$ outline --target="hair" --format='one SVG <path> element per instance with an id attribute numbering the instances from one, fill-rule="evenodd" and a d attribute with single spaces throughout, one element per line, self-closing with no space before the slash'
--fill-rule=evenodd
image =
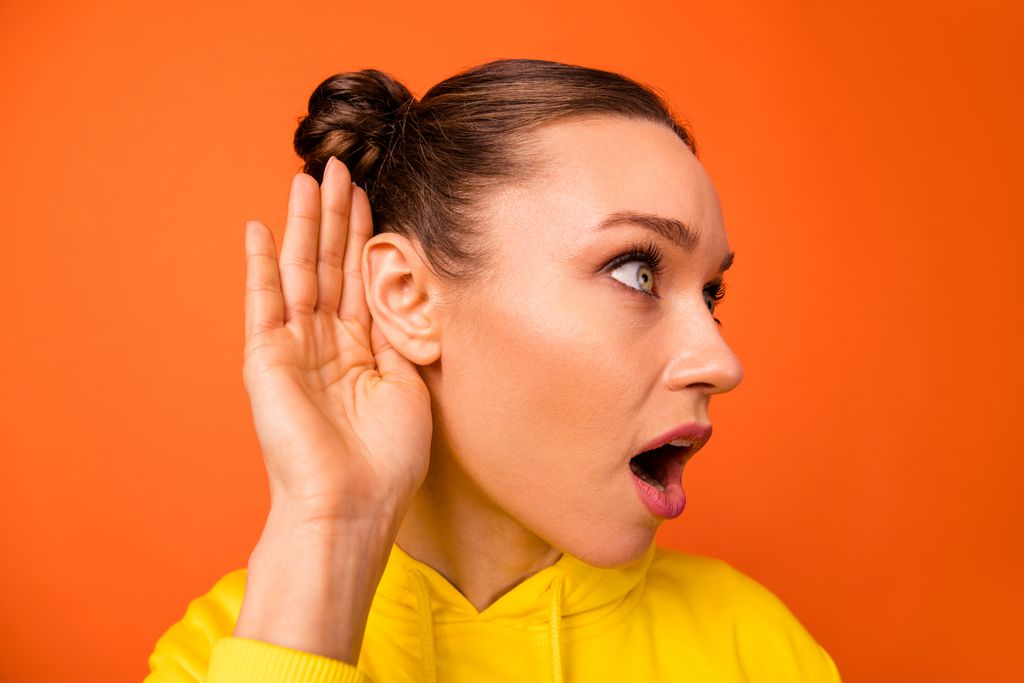
<path id="1" fill-rule="evenodd" d="M 551 61 L 530 59 L 500 59 L 465 70 L 431 87 L 420 100 L 392 76 L 373 68 L 335 74 L 318 85 L 309 99 L 308 114 L 301 117 L 294 137 L 294 149 L 304 162 L 303 171 L 321 182 L 325 165 L 332 155 L 346 164 L 353 180 L 368 193 L 375 233 L 396 232 L 418 242 L 433 272 L 453 280 L 471 280 L 490 270 L 488 236 L 480 230 L 478 218 L 489 191 L 531 178 L 544 162 L 529 135 L 539 127 L 562 119 L 614 116 L 657 122 L 670 127 L 696 156 L 697 147 L 687 125 L 676 120 L 665 101 L 655 90 L 617 73 Z"/>

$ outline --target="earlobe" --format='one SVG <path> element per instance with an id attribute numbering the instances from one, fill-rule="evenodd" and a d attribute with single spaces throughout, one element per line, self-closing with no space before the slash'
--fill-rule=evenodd
<path id="1" fill-rule="evenodd" d="M 377 234 L 369 240 L 363 249 L 362 274 L 367 304 L 374 322 L 381 330 L 392 347 L 414 364 L 423 366 L 432 364 L 440 358 L 441 320 L 433 296 L 436 291 L 436 280 L 409 239 L 402 235 L 390 232 Z"/>

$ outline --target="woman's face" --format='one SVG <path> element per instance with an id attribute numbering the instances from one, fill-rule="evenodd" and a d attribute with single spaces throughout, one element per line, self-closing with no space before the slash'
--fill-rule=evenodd
<path id="1" fill-rule="evenodd" d="M 556 548 L 598 566 L 614 566 L 634 559 L 648 547 L 662 518 L 651 513 L 641 499 L 628 461 L 651 441 L 683 423 L 709 424 L 708 405 L 711 395 L 733 389 L 742 379 L 742 366 L 722 336 L 710 290 L 730 252 L 718 199 L 710 178 L 683 142 L 665 125 L 608 117 L 550 124 L 535 136 L 549 162 L 541 174 L 494 197 L 487 223 L 494 245 L 496 266 L 484 279 L 462 287 L 457 306 L 446 312 L 439 377 L 430 387 L 443 425 L 443 455 L 461 468 L 489 503 Z M 637 212 L 681 222 L 693 230 L 695 243 L 686 248 L 632 220 L 597 229 L 610 215 Z M 628 260 L 609 268 L 614 258 L 651 242 L 662 255 L 660 272 L 653 274 L 647 261 Z"/>

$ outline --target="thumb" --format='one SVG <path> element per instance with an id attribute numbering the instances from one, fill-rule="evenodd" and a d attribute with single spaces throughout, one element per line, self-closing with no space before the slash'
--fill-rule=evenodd
<path id="1" fill-rule="evenodd" d="M 371 348 L 379 373 L 384 380 L 390 374 L 405 375 L 409 373 L 416 373 L 415 364 L 400 353 L 390 343 L 376 322 L 371 318 L 370 328 Z"/>

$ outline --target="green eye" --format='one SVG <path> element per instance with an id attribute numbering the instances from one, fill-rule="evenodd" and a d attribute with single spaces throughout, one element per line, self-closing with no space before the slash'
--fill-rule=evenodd
<path id="1" fill-rule="evenodd" d="M 623 283 L 627 286 L 645 295 L 655 298 L 661 298 L 653 292 L 653 281 L 664 269 L 662 265 L 663 255 L 655 243 L 649 243 L 645 245 L 635 243 L 630 250 L 616 257 L 607 267 L 617 271 L 622 266 L 633 264 L 640 264 L 639 267 L 626 269 L 627 274 Z"/>
<path id="2" fill-rule="evenodd" d="M 639 285 L 636 288 L 645 293 L 653 296 L 652 292 L 655 273 L 649 266 L 644 265 L 643 261 L 635 260 L 627 263 L 613 271 L 613 273 L 622 270 L 632 274 L 626 276 L 624 283 L 630 286 Z M 632 267 L 632 264 L 639 264 L 636 268 Z"/>

